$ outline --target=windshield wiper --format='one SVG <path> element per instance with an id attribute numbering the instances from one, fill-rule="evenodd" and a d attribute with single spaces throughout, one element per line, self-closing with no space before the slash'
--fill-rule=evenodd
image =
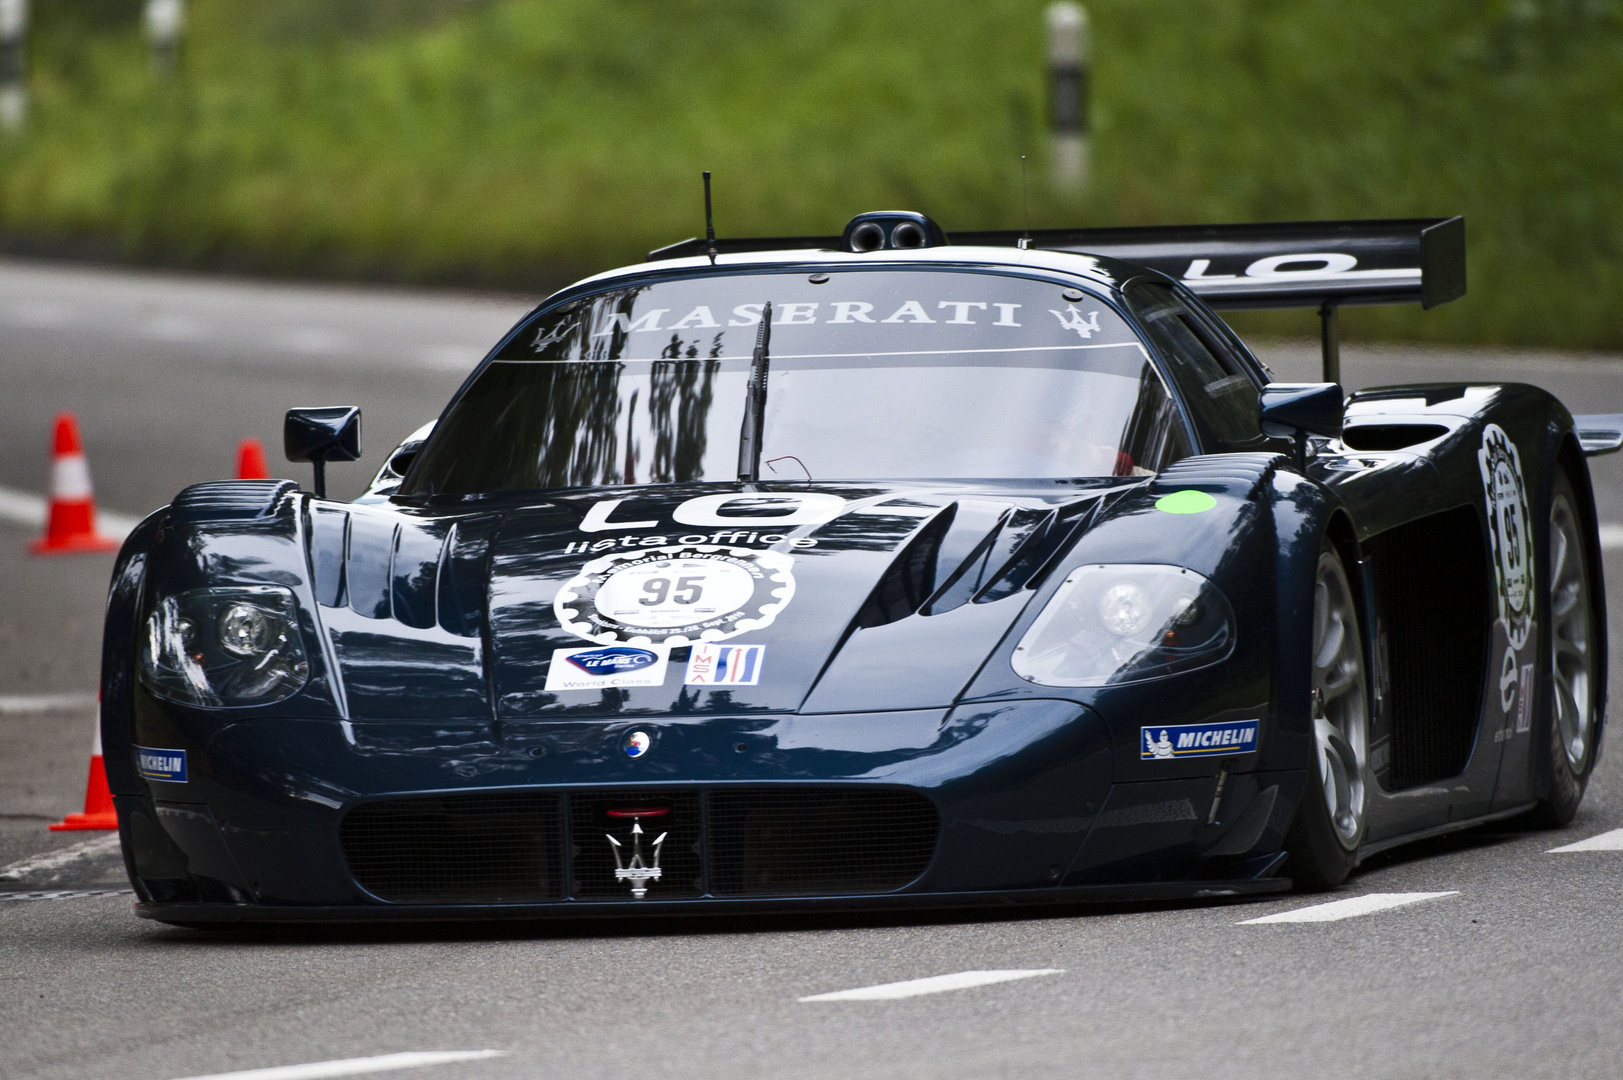
<path id="1" fill-rule="evenodd" d="M 769 361 L 768 356 L 772 310 L 771 302 L 764 304 L 750 370 L 740 442 L 738 464 L 738 478 L 740 482 L 753 483 L 758 481 L 763 438 L 764 413 L 766 404 Z"/>

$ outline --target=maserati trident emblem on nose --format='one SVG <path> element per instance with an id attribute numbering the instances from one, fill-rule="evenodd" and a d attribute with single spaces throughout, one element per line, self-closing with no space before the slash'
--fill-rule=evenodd
<path id="1" fill-rule="evenodd" d="M 642 847 L 644 832 L 640 823 L 641 817 L 660 817 L 668 813 L 668 808 L 627 808 L 607 811 L 609 818 L 631 818 L 633 822 L 630 839 L 631 848 L 629 858 L 624 858 L 624 845 L 612 834 L 606 835 L 616 862 L 615 880 L 629 882 L 632 896 L 639 901 L 647 896 L 649 882 L 659 880 L 663 874 L 659 863 L 661 848 L 668 834 L 662 831 L 652 842 L 651 861 L 645 858 Z"/>

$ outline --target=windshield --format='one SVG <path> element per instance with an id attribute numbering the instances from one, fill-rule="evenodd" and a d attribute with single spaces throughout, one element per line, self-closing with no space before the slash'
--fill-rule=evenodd
<path id="1" fill-rule="evenodd" d="M 1142 474 L 1159 468 L 1170 441 L 1182 439 L 1168 396 L 1132 329 L 1101 298 L 1059 285 L 989 272 L 889 269 L 806 274 L 746 273 L 670 280 L 603 292 L 548 311 L 518 332 L 454 403 L 419 456 L 403 494 L 468 493 L 556 487 L 737 480 L 751 364 L 763 310 L 771 304 L 770 347 L 759 470 L 761 480 L 859 480 L 925 478 L 1068 478 Z"/>

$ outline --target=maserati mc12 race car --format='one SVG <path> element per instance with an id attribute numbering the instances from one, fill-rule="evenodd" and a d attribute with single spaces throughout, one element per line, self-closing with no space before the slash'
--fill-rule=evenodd
<path id="1" fill-rule="evenodd" d="M 1334 321 L 1344 303 L 1443 303 L 1464 293 L 1464 222 L 1454 219 L 946 235 L 922 214 L 861 214 L 836 238 L 689 241 L 558 292 L 520 321 L 467 379 L 438 419 L 394 452 L 357 502 L 323 498 L 325 464 L 359 457 L 359 412 L 349 407 L 294 409 L 286 419 L 289 457 L 316 463 L 315 493 L 279 480 L 200 483 L 146 519 L 122 548 L 110 590 L 102 688 L 103 747 L 140 915 L 169 922 L 490 917 L 1200 897 L 1334 886 L 1375 851 L 1511 815 L 1557 824 L 1572 818 L 1601 745 L 1607 656 L 1597 528 L 1585 455 L 1623 444 L 1618 417 L 1579 418 L 1533 385 L 1429 384 L 1342 393 Z M 1319 308 L 1326 334 L 1324 382 L 1277 384 L 1213 309 L 1294 305 Z"/>

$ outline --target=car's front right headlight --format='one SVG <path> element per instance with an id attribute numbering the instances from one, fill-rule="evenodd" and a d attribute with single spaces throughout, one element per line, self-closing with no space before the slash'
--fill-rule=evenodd
<path id="1" fill-rule="evenodd" d="M 275 586 L 200 588 L 164 598 L 155 607 L 147 623 L 141 666 L 143 682 L 153 694 L 185 704 L 217 707 L 266 704 L 288 698 L 307 682 L 309 671 L 297 624 L 297 604 L 291 590 Z"/>
<path id="2" fill-rule="evenodd" d="M 1016 647 L 1010 662 L 1018 676 L 1046 686 L 1090 687 L 1141 681 L 1207 666 L 1226 657 L 1234 644 L 1233 613 L 1224 595 L 1203 576 L 1185 568 L 1154 564 L 1087 565 L 1071 571 Z"/>

